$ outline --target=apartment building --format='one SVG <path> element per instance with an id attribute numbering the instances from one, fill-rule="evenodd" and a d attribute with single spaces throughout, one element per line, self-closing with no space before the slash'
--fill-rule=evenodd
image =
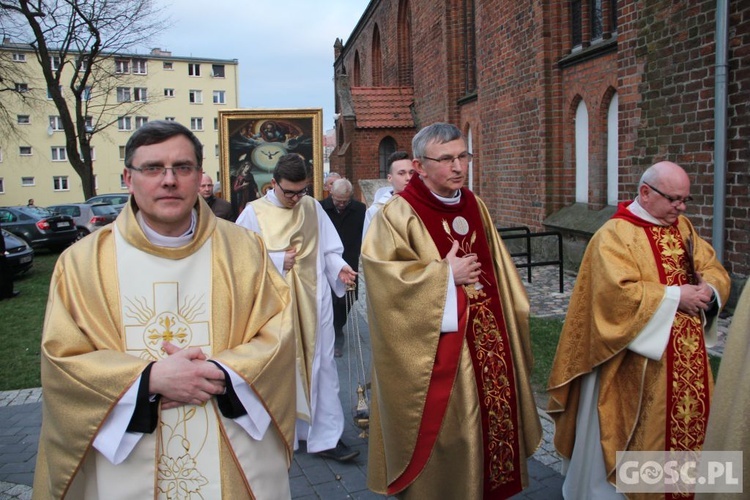
<path id="1" fill-rule="evenodd" d="M 219 178 L 219 149 L 218 114 L 221 109 L 234 109 L 238 107 L 238 61 L 218 59 L 174 56 L 168 51 L 154 49 L 148 54 L 114 54 L 102 63 L 113 67 L 112 76 L 87 92 L 90 114 L 86 116 L 92 130 L 97 130 L 92 137 L 94 175 L 97 194 L 127 192 L 122 176 L 125 144 L 133 131 L 151 120 L 176 120 L 194 131 L 204 146 L 203 168 L 215 179 Z M 81 180 L 68 161 L 65 145 L 66 140 L 57 109 L 51 99 L 34 51 L 27 45 L 11 43 L 6 39 L 0 47 L 0 53 L 4 66 L 11 65 L 9 72 L 4 70 L 5 76 L 12 75 L 16 90 L 23 95 L 3 93 L 0 97 L 13 133 L 0 135 L 0 205 L 26 204 L 31 197 L 40 206 L 84 200 Z M 69 98 L 70 90 L 63 87 L 63 95 Z M 112 124 L 100 130 L 107 122 Z"/>

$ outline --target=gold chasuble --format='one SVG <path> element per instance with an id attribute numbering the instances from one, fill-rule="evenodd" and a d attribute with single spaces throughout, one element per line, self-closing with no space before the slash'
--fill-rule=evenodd
<path id="1" fill-rule="evenodd" d="M 274 498 L 291 460 L 291 443 L 294 431 L 294 379 L 288 374 L 294 358 L 288 288 L 269 261 L 260 237 L 226 221 L 219 221 L 200 199 L 194 237 L 187 245 L 176 248 L 157 247 L 147 240 L 136 219 L 133 201 L 114 222 L 74 245 L 59 257 L 52 279 L 42 342 L 43 421 L 34 484 L 34 498 Z M 203 406 L 188 405 L 161 411 L 157 428 L 152 434 L 144 434 L 122 463 L 112 464 L 92 446 L 100 428 L 124 394 L 137 381 L 146 365 L 165 356 L 160 347 L 166 339 L 179 348 L 200 347 L 204 354 L 231 369 L 248 384 L 272 419 L 261 440 L 252 439 L 235 421 L 222 416 L 214 400 Z"/>
<path id="2" fill-rule="evenodd" d="M 292 209 L 275 205 L 264 197 L 251 202 L 256 215 L 263 239 L 269 252 L 282 252 L 293 247 L 297 249 L 296 264 L 287 272 L 285 277 L 290 289 L 294 304 L 291 311 L 296 339 L 297 365 L 297 373 L 301 379 L 301 384 L 297 386 L 304 391 L 305 405 L 298 405 L 298 410 L 308 408 L 308 414 L 298 413 L 297 417 L 309 422 L 311 418 L 309 412 L 311 398 L 310 390 L 318 324 L 317 303 L 317 284 L 319 237 L 317 220 L 309 220 L 317 213 L 313 204 L 317 202 L 314 198 L 304 195 Z"/>
<path id="3" fill-rule="evenodd" d="M 600 389 L 598 401 L 602 451 L 610 482 L 614 485 L 615 457 L 616 451 L 681 451 L 700 450 L 705 436 L 713 381 L 706 351 L 702 318 L 676 311 L 666 348 L 660 361 L 651 360 L 626 348 L 644 328 L 661 304 L 667 287 L 693 283 L 695 271 L 716 289 L 723 305 L 729 293 L 729 277 L 717 260 L 711 246 L 699 237 L 686 217 L 681 216 L 673 226 L 659 226 L 639 218 L 626 209 L 629 203 L 620 205 L 616 214 L 595 235 L 589 244 L 599 252 L 587 251 L 582 262 L 550 378 L 549 413 L 556 422 L 555 447 L 564 456 L 570 459 L 575 439 L 581 376 L 600 367 Z"/>
<path id="4" fill-rule="evenodd" d="M 373 353 L 372 414 L 369 456 L 368 486 L 375 491 L 412 498 L 506 498 L 521 491 L 527 481 L 526 458 L 536 450 L 541 438 L 541 428 L 528 377 L 532 362 L 528 333 L 528 300 L 513 263 L 500 240 L 483 203 L 468 190 L 462 189 L 460 202 L 454 206 L 441 203 L 416 175 L 401 195 L 395 197 L 376 214 L 366 236 L 362 254 L 367 287 L 368 311 Z M 479 284 L 457 287 L 459 328 L 454 332 L 440 332 L 447 289 L 449 266 L 443 260 L 455 240 L 459 243 L 459 256 L 474 252 L 483 266 Z"/>

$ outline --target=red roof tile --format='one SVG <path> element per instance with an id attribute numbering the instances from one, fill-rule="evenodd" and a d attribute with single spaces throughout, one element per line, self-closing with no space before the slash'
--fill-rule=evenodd
<path id="1" fill-rule="evenodd" d="M 406 128 L 415 127 L 410 107 L 413 103 L 413 89 L 409 87 L 352 87 L 351 91 L 353 108 L 356 119 L 356 128 Z"/>

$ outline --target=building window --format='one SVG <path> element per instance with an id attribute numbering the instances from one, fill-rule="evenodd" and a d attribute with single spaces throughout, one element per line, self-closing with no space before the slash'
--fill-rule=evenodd
<path id="1" fill-rule="evenodd" d="M 221 90 L 216 90 L 214 91 L 213 92 L 213 103 L 216 104 L 224 104 L 226 103 L 225 98 L 225 91 Z"/>
<path id="2" fill-rule="evenodd" d="M 588 173 L 589 171 L 589 124 L 587 107 L 581 100 L 576 109 L 575 122 L 575 150 L 576 172 L 576 190 L 575 194 L 577 203 L 589 203 L 588 195 L 589 181 Z"/>
<path id="3" fill-rule="evenodd" d="M 35 178 L 33 177 L 22 177 L 21 180 L 21 185 L 26 187 L 27 186 L 34 186 L 35 184 Z"/>
<path id="4" fill-rule="evenodd" d="M 590 0 L 590 11 L 591 33 L 591 40 L 597 40 L 602 38 L 603 31 L 602 12 L 602 0 Z"/>
<path id="5" fill-rule="evenodd" d="M 92 89 L 91 86 L 86 86 L 83 91 L 82 94 L 82 100 L 85 101 L 89 101 L 91 98 L 91 93 Z"/>
<path id="6" fill-rule="evenodd" d="M 188 72 L 189 76 L 199 77 L 200 75 L 200 64 L 193 63 L 189 63 L 188 66 Z"/>
<path id="7" fill-rule="evenodd" d="M 50 87 L 47 90 L 47 98 L 48 100 L 52 100 L 53 98 Z M 64 94 L 63 93 L 63 88 L 61 84 L 58 88 L 60 95 Z"/>
<path id="8" fill-rule="evenodd" d="M 147 88 L 141 88 L 137 87 L 133 89 L 133 92 L 134 100 L 138 102 L 147 102 Z"/>
<path id="9" fill-rule="evenodd" d="M 213 120 L 214 131 L 215 130 L 216 132 L 219 128 L 219 122 L 218 117 L 215 117 Z M 0 160 L 1 162 L 1 157 Z"/>
<path id="10" fill-rule="evenodd" d="M 191 130 L 196 131 L 202 131 L 203 129 L 203 118 L 199 117 L 195 117 L 191 118 L 190 123 Z"/>
<path id="11" fill-rule="evenodd" d="M 200 90 L 190 90 L 189 93 L 189 102 L 192 103 L 199 104 L 197 103 L 202 103 L 202 91 Z"/>
<path id="12" fill-rule="evenodd" d="M 218 159 L 220 151 L 219 144 L 216 144 L 215 147 L 215 157 L 217 157 Z"/>
<path id="13" fill-rule="evenodd" d="M 381 48 L 381 39 L 378 25 L 376 23 L 373 29 L 372 42 L 372 86 L 382 86 L 383 72 L 383 60 Z"/>
<path id="14" fill-rule="evenodd" d="M 62 121 L 60 116 L 49 116 L 49 125 L 51 130 L 55 131 L 59 131 L 63 130 L 63 128 Z"/>
<path id="15" fill-rule="evenodd" d="M 126 147 L 124 146 L 119 146 L 119 156 L 120 160 L 124 160 L 126 155 Z"/>
<path id="16" fill-rule="evenodd" d="M 172 71 L 173 69 L 173 63 L 171 62 L 164 61 L 163 64 L 163 69 L 168 71 Z"/>
<path id="17" fill-rule="evenodd" d="M 125 189 L 127 188 L 127 184 L 125 183 L 124 176 L 123 174 L 120 174 L 120 185 L 121 189 Z"/>
<path id="18" fill-rule="evenodd" d="M 51 56 L 50 57 L 50 65 L 52 70 L 55 71 L 59 69 L 61 64 L 61 58 L 62 57 L 53 55 Z"/>
<path id="19" fill-rule="evenodd" d="M 475 16 L 475 9 L 474 0 L 464 1 L 464 31 L 463 35 L 464 41 L 463 47 L 464 65 L 464 90 L 466 95 L 470 95 L 476 92 L 476 39 Z"/>
<path id="20" fill-rule="evenodd" d="M 77 67 L 79 72 L 83 72 L 87 70 L 88 68 L 88 63 L 89 63 L 87 59 L 82 57 L 76 57 L 75 61 L 76 67 Z"/>
<path id="21" fill-rule="evenodd" d="M 217 78 L 224 78 L 225 76 L 225 66 L 223 65 L 216 64 L 212 65 L 212 77 Z"/>
<path id="22" fill-rule="evenodd" d="M 126 74 L 130 72 L 130 61 L 127 59 L 115 59 L 115 72 L 119 74 Z"/>
<path id="23" fill-rule="evenodd" d="M 128 131 L 132 129 L 132 121 L 130 116 L 122 116 L 118 117 L 118 130 L 124 131 Z"/>
<path id="24" fill-rule="evenodd" d="M 147 60 L 143 59 L 132 59 L 132 70 L 133 74 L 147 75 Z"/>
<path id="25" fill-rule="evenodd" d="M 131 92 L 130 88 L 126 87 L 118 87 L 117 90 L 117 102 L 127 102 L 131 101 Z"/>
<path id="26" fill-rule="evenodd" d="M 172 116 L 166 116 L 165 119 L 165 121 L 176 121 L 176 117 Z"/>
<path id="27" fill-rule="evenodd" d="M 402 86 L 411 86 L 413 82 L 412 46 L 411 23 L 411 10 L 409 4 L 409 0 L 399 0 L 398 25 L 398 61 L 399 81 Z"/>
<path id="28" fill-rule="evenodd" d="M 2 163 L 3 159 L 3 152 L 1 148 L 0 149 L 0 163 Z"/>
<path id="29" fill-rule="evenodd" d="M 53 146 L 51 149 L 51 161 L 66 161 L 67 157 L 65 147 Z"/>
<path id="30" fill-rule="evenodd" d="M 69 189 L 68 180 L 68 176 L 53 176 L 53 191 L 68 191 Z"/>
<path id="31" fill-rule="evenodd" d="M 618 199 L 619 161 L 619 134 L 618 113 L 619 97 L 615 92 L 608 108 L 607 119 L 607 204 L 613 206 L 617 206 Z"/>
<path id="32" fill-rule="evenodd" d="M 164 96 L 168 98 L 172 98 L 175 96 L 175 92 L 173 88 L 165 88 L 164 91 Z"/>
<path id="33" fill-rule="evenodd" d="M 2 178 L 0 178 L 0 194 L 4 194 L 5 193 L 4 184 L 4 179 Z"/>
<path id="34" fill-rule="evenodd" d="M 93 117 L 91 116 L 86 116 L 85 119 L 85 128 L 87 133 L 93 133 L 94 129 Z"/>
<path id="35" fill-rule="evenodd" d="M 12 56 L 12 60 L 15 62 L 26 62 L 26 55 L 22 53 L 13 53 Z"/>
<path id="36" fill-rule="evenodd" d="M 32 150 L 31 146 L 20 146 L 19 149 L 19 155 L 22 156 L 31 156 L 32 154 Z"/>
<path id="37" fill-rule="evenodd" d="M 354 61 L 353 78 L 353 87 L 357 87 L 361 86 L 361 66 L 359 52 L 355 51 Z"/>
<path id="38" fill-rule="evenodd" d="M 135 128 L 137 129 L 141 127 L 147 123 L 148 121 L 148 117 L 142 116 L 136 116 L 135 119 Z"/>
<path id="39" fill-rule="evenodd" d="M 28 84 L 26 83 L 15 83 L 15 88 L 16 92 L 23 93 L 29 92 L 28 91 Z"/>
<path id="40" fill-rule="evenodd" d="M 30 124 L 30 115 L 17 115 L 17 124 L 21 125 L 25 125 Z"/>
<path id="41" fill-rule="evenodd" d="M 571 10 L 571 24 L 572 44 L 573 48 L 580 48 L 582 44 L 582 9 L 581 0 L 572 0 L 570 4 Z"/>

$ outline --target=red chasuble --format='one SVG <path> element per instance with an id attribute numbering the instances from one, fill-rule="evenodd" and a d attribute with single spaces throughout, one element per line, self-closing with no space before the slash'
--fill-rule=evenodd
<path id="1" fill-rule="evenodd" d="M 447 205 L 439 201 L 428 189 L 416 175 L 401 195 L 410 204 L 429 232 L 442 258 L 450 251 L 454 240 L 459 242 L 458 256 L 474 253 L 482 264 L 482 271 L 478 285 L 457 286 L 459 331 L 442 333 L 438 345 L 435 363 L 426 398 L 425 407 L 413 457 L 404 473 L 389 486 L 389 494 L 400 491 L 414 480 L 424 468 L 437 438 L 454 383 L 462 346 L 465 338 L 472 359 L 481 416 L 484 451 L 484 498 L 506 498 L 522 491 L 514 367 L 489 246 L 476 200 L 472 192 L 466 189 L 461 189 L 461 201 L 454 205 Z M 445 432 L 460 432 L 460 429 L 441 429 Z"/>
<path id="2" fill-rule="evenodd" d="M 701 449 L 704 441 L 710 406 L 709 388 L 711 384 L 701 318 L 677 311 L 666 350 L 667 374 L 667 403 L 665 451 L 697 451 Z M 692 243 L 684 240 L 676 224 L 665 226 L 655 225 L 637 217 L 626 208 L 631 202 L 621 204 L 613 218 L 623 219 L 643 228 L 650 244 L 662 284 L 678 286 L 690 283 L 693 278 Z M 673 498 L 687 498 L 683 494 Z M 665 497 L 672 498 L 672 494 Z"/>

